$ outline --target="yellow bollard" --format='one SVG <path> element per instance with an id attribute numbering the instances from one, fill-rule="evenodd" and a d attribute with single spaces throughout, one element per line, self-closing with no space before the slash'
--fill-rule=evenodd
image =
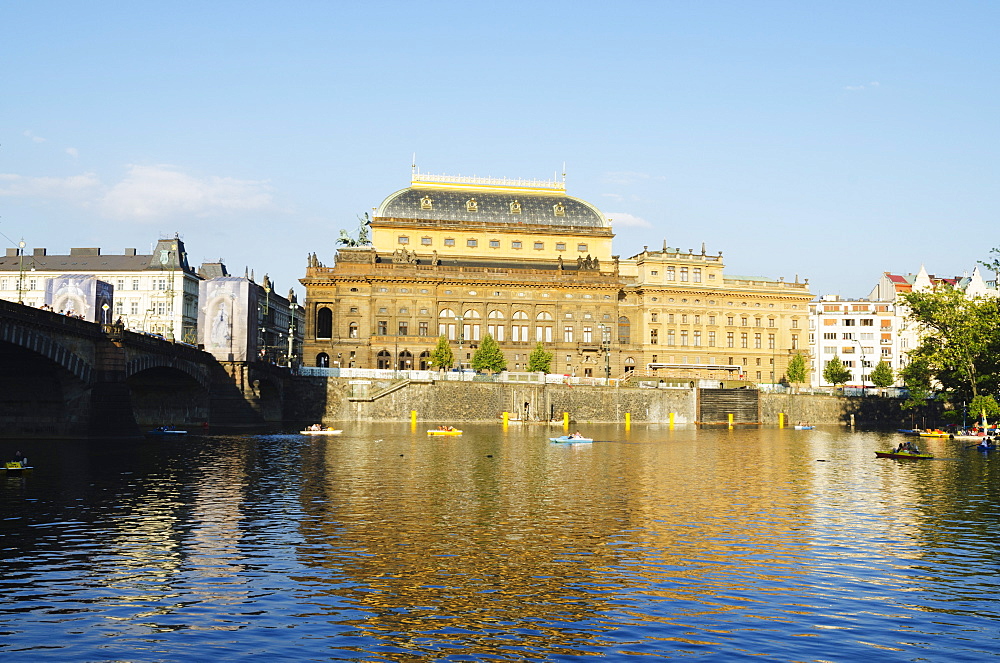
<path id="1" fill-rule="evenodd" d="M 728 415 L 728 424 L 729 428 L 733 428 L 733 422 L 734 416 L 731 412 Z"/>
<path id="2" fill-rule="evenodd" d="M 784 426 L 784 413 L 779 412 L 779 428 L 783 428 Z"/>
<path id="3" fill-rule="evenodd" d="M 416 410 L 411 410 L 411 427 L 415 428 L 417 423 L 417 414 Z"/>
<path id="4" fill-rule="evenodd" d="M 509 414 L 506 410 L 502 414 L 502 421 L 503 427 L 505 430 L 508 426 L 509 418 Z"/>
<path id="5" fill-rule="evenodd" d="M 674 427 L 675 419 L 675 413 L 671 412 L 670 414 L 669 412 L 669 427 L 672 428 Z"/>
<path id="6" fill-rule="evenodd" d="M 631 417 L 630 413 L 626 412 L 625 415 L 625 426 L 626 430 L 630 430 Z"/>
<path id="7" fill-rule="evenodd" d="M 564 429 L 568 429 L 569 427 L 570 420 L 568 412 L 564 412 L 563 415 L 563 425 Z"/>

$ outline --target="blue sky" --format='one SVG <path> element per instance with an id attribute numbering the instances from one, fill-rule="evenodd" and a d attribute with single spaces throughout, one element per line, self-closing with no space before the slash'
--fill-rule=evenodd
<path id="1" fill-rule="evenodd" d="M 883 271 L 961 275 L 999 245 L 997 167 L 1000 4 L 985 2 L 601 2 L 491 3 L 177 2 L 91 3 L 7 2 L 0 11 L 0 233 L 56 254 L 77 246 L 98 246 L 113 254 L 133 246 L 145 252 L 158 237 L 180 233 L 195 264 L 223 258 L 234 273 L 271 274 L 280 292 L 298 284 L 310 252 L 331 264 L 337 235 L 391 193 L 408 185 L 412 154 L 423 172 L 548 179 L 566 164 L 568 194 L 593 202 L 615 221 L 615 252 L 630 257 L 647 245 L 723 251 L 728 274 L 809 279 L 813 293 L 865 297 Z"/>

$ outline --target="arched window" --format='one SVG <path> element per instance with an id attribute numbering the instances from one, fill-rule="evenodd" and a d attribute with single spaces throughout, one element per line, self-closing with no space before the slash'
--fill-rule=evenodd
<path id="1" fill-rule="evenodd" d="M 630 322 L 627 316 L 621 316 L 618 320 L 618 342 L 621 344 L 630 344 Z"/>
<path id="2" fill-rule="evenodd" d="M 635 360 L 631 357 L 626 357 L 625 362 L 624 370 L 626 375 L 634 372 L 635 368 Z"/>
<path id="3" fill-rule="evenodd" d="M 431 368 L 431 361 L 430 357 L 431 355 L 430 351 L 424 350 L 419 356 L 419 370 L 427 370 Z"/>
<path id="4" fill-rule="evenodd" d="M 488 312 L 488 318 L 487 333 L 499 342 L 505 342 L 505 325 L 500 321 L 504 320 L 504 314 L 498 310 L 493 310 Z"/>
<path id="5" fill-rule="evenodd" d="M 355 339 L 359 337 L 359 330 L 358 323 L 352 321 L 349 325 L 349 338 Z"/>
<path id="6" fill-rule="evenodd" d="M 377 369 L 387 369 L 391 368 L 392 361 L 391 360 L 391 354 L 385 350 L 381 350 L 377 355 Z"/>
<path id="7" fill-rule="evenodd" d="M 440 311 L 439 316 L 441 318 L 453 318 L 457 317 L 455 311 L 449 308 L 447 308 Z"/>
<path id="8" fill-rule="evenodd" d="M 472 309 L 466 310 L 463 316 L 466 319 L 480 319 L 481 317 L 479 312 Z"/>
<path id="9" fill-rule="evenodd" d="M 515 320 L 525 320 L 529 319 L 527 314 L 523 311 L 516 311 L 512 317 Z"/>
<path id="10" fill-rule="evenodd" d="M 408 370 L 413 368 L 413 358 L 411 353 L 407 350 L 399 351 L 397 366 L 398 370 Z"/>
<path id="11" fill-rule="evenodd" d="M 315 365 L 318 367 L 329 367 L 329 355 L 326 353 L 319 353 L 316 357 Z"/>
<path id="12" fill-rule="evenodd" d="M 330 308 L 322 307 L 317 310 L 316 321 L 316 339 L 329 339 L 332 337 L 333 321 L 332 312 Z"/>
<path id="13" fill-rule="evenodd" d="M 541 321 L 549 321 L 553 320 L 552 314 L 546 311 L 540 311 L 536 316 L 536 320 Z"/>

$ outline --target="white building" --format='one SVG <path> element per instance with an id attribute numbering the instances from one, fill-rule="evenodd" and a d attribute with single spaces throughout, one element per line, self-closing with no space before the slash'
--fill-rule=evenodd
<path id="1" fill-rule="evenodd" d="M 23 247 L 9 249 L 0 261 L 0 298 L 36 307 L 53 304 L 47 301 L 48 281 L 65 275 L 90 275 L 112 286 L 114 302 L 106 313 L 108 323 L 120 318 L 130 330 L 159 334 L 168 339 L 197 343 L 198 274 L 190 267 L 182 240 L 175 237 L 158 241 L 152 254 L 140 254 L 134 249 L 126 249 L 122 255 L 107 255 L 98 248 L 71 248 L 69 255 L 52 255 L 44 248 L 34 248 L 29 255 Z"/>

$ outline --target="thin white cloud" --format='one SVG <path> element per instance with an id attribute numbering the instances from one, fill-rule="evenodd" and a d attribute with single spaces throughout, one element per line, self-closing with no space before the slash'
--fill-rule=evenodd
<path id="1" fill-rule="evenodd" d="M 39 143 L 46 142 L 45 138 L 36 135 L 30 130 L 25 130 L 23 133 L 24 136 L 28 138 L 34 142 Z"/>
<path id="2" fill-rule="evenodd" d="M 610 198 L 617 202 L 621 202 L 624 198 L 622 195 L 613 193 L 604 193 L 600 196 Z"/>
<path id="3" fill-rule="evenodd" d="M 199 179 L 166 165 L 147 166 L 131 165 L 125 179 L 111 187 L 99 202 L 104 214 L 115 219 L 154 220 L 181 214 L 202 217 L 219 214 L 262 209 L 272 204 L 271 187 L 265 182 L 213 176 Z"/>
<path id="4" fill-rule="evenodd" d="M 856 85 L 852 85 L 844 86 L 844 89 L 850 91 L 859 91 L 864 90 L 870 88 L 874 88 L 879 87 L 880 83 L 877 81 L 872 81 L 867 84 Z"/>
<path id="5" fill-rule="evenodd" d="M 88 199 L 100 190 L 100 181 L 94 173 L 87 173 L 63 178 L 49 177 L 29 177 L 13 174 L 0 174 L 0 196 L 39 198 L 46 199 Z"/>
<path id="6" fill-rule="evenodd" d="M 605 215 L 612 220 L 613 226 L 618 227 L 647 228 L 652 228 L 653 226 L 650 222 L 640 217 L 628 213 L 622 212 L 615 213 L 610 212 Z"/>
<path id="7" fill-rule="evenodd" d="M 626 171 L 606 172 L 604 176 L 607 182 L 619 185 L 631 185 L 652 180 L 657 181 L 662 181 L 666 179 L 664 176 L 655 176 L 647 173 Z"/>
<path id="8" fill-rule="evenodd" d="M 66 154 L 67 154 L 75 158 L 77 158 L 79 155 L 78 149 L 73 147 L 69 147 L 65 149 Z"/>

